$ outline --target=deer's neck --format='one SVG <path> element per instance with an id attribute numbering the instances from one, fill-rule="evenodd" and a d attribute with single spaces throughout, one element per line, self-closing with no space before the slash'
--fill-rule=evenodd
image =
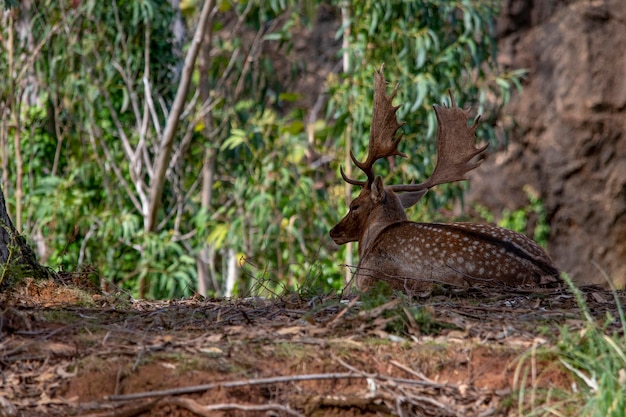
<path id="1" fill-rule="evenodd" d="M 367 225 L 363 228 L 359 241 L 358 254 L 359 252 L 359 260 L 361 260 L 363 255 L 376 240 L 377 236 L 387 227 L 395 223 L 408 220 L 403 209 L 390 211 L 385 211 L 383 206 L 380 208 L 375 208 L 367 219 Z"/>

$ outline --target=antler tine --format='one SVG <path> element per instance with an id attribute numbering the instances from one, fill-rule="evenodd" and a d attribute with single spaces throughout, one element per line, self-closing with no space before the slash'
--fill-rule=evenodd
<path id="1" fill-rule="evenodd" d="M 397 132 L 404 124 L 397 121 L 396 113 L 400 106 L 393 106 L 392 102 L 398 90 L 397 84 L 390 95 L 385 94 L 387 87 L 383 72 L 384 64 L 380 70 L 375 72 L 375 83 L 374 102 L 372 120 L 367 157 L 364 162 L 359 161 L 351 151 L 350 154 L 351 158 L 355 165 L 367 175 L 367 181 L 358 181 L 349 178 L 342 173 L 344 180 L 350 184 L 368 187 L 373 183 L 374 179 L 373 165 L 379 159 L 391 156 L 397 156 L 408 157 L 397 149 L 401 136 L 395 138 Z"/>
<path id="2" fill-rule="evenodd" d="M 450 88 L 448 91 L 448 92 L 451 102 L 451 103 L 450 107 L 452 108 L 457 107 L 453 94 Z"/>
<path id="3" fill-rule="evenodd" d="M 364 181 L 355 180 L 348 177 L 345 173 L 342 166 L 340 166 L 340 173 L 345 182 L 350 183 L 348 184 L 364 187 L 366 184 L 366 182 Z"/>
<path id="4" fill-rule="evenodd" d="M 487 149 L 488 144 L 478 148 L 474 147 L 475 133 L 481 116 L 477 116 L 470 127 L 467 123 L 469 111 L 458 108 L 451 92 L 449 92 L 451 100 L 451 107 L 433 106 L 435 111 L 438 123 L 437 134 L 437 161 L 435 169 L 428 180 L 420 184 L 400 185 L 391 185 L 391 189 L 397 192 L 425 190 L 439 184 L 453 182 L 467 179 L 467 173 L 480 165 L 482 160 L 472 163 L 472 159 L 481 154 Z"/>

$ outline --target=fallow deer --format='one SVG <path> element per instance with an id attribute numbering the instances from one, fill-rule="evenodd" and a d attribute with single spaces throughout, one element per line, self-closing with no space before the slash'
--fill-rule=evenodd
<path id="1" fill-rule="evenodd" d="M 471 162 L 486 150 L 487 146 L 474 147 L 475 133 L 480 116 L 469 127 L 468 122 L 469 112 L 458 107 L 452 94 L 450 107 L 433 106 L 437 120 L 437 161 L 433 173 L 425 182 L 418 184 L 384 186 L 382 178 L 374 175 L 373 165 L 379 159 L 394 156 L 407 157 L 397 149 L 400 138 L 395 135 L 404 123 L 398 123 L 396 113 L 399 107 L 392 104 L 397 91 L 397 84 L 391 95 L 386 94 L 386 82 L 381 72 L 376 71 L 373 113 L 367 158 L 363 163 L 350 152 L 351 160 L 368 178 L 364 181 L 349 178 L 341 168 L 340 172 L 344 180 L 350 184 L 362 187 L 360 195 L 351 202 L 349 212 L 329 233 L 337 245 L 358 241 L 359 262 L 356 269 L 355 280 L 358 290 L 366 291 L 378 280 L 386 281 L 391 287 L 409 293 L 426 290 L 436 283 L 463 286 L 494 283 L 515 286 L 553 281 L 558 275 L 558 270 L 543 249 L 531 239 L 519 233 L 489 225 L 470 223 L 417 223 L 408 221 L 404 210 L 414 205 L 434 186 L 467 179 L 466 174 L 480 165 L 482 161 Z"/>

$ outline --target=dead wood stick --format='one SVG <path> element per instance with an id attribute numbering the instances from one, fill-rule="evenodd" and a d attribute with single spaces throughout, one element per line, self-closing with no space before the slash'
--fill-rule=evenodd
<path id="1" fill-rule="evenodd" d="M 192 399 L 184 398 L 170 398 L 162 401 L 164 402 L 182 407 L 194 413 L 204 417 L 209 417 L 213 416 L 215 411 L 235 410 L 248 411 L 279 411 L 297 417 L 304 417 L 304 415 L 287 406 L 276 404 L 250 404 L 246 405 L 242 404 L 229 403 L 205 405 L 200 404 Z"/>
<path id="2" fill-rule="evenodd" d="M 353 375 L 359 375 L 365 379 L 374 379 L 385 382 L 390 382 L 402 384 L 423 386 L 437 389 L 456 388 L 454 385 L 448 385 L 437 383 L 428 379 L 418 380 L 403 378 L 399 378 L 364 372 L 350 365 L 340 358 L 333 354 L 331 354 L 332 358 L 338 362 L 343 366 L 352 372 Z"/>
<path id="3" fill-rule="evenodd" d="M 417 377 L 426 382 L 433 384 L 437 384 L 437 382 L 436 382 L 431 379 L 427 377 L 422 373 L 416 370 L 410 368 L 403 364 L 399 362 L 394 360 L 390 360 L 390 364 L 391 364 L 403 370 L 408 373 Z"/>
<path id="4" fill-rule="evenodd" d="M 346 314 L 349 310 L 351 308 L 357 303 L 360 297 L 356 296 L 353 300 L 351 300 L 349 304 L 337 314 L 334 318 L 327 322 L 326 327 L 333 328 L 334 328 L 339 321 L 340 318 Z"/>
<path id="5" fill-rule="evenodd" d="M 385 311 L 394 309 L 396 307 L 400 304 L 402 300 L 400 298 L 396 298 L 384 304 L 370 310 L 364 310 L 359 312 L 358 317 L 366 319 L 376 318 L 382 315 Z"/>
<path id="6" fill-rule="evenodd" d="M 432 398 L 426 396 L 420 395 L 412 395 L 408 397 L 414 405 L 416 401 L 419 402 L 431 405 L 436 407 L 438 412 L 437 415 L 449 415 L 451 416 L 458 415 L 458 413 L 451 409 L 446 405 Z M 447 414 L 441 414 L 441 411 L 443 411 Z"/>
<path id="7" fill-rule="evenodd" d="M 111 410 L 97 413 L 83 414 L 78 417 L 133 417 L 146 412 L 150 410 L 157 404 L 158 400 L 149 400 L 151 401 L 135 404 L 131 404 L 126 406 L 121 407 L 117 407 Z M 102 407 L 106 406 L 106 404 L 89 404 Z"/>
<path id="8" fill-rule="evenodd" d="M 253 385 L 261 385 L 290 382 L 329 379 L 337 379 L 364 378 L 361 374 L 347 373 L 309 374 L 303 375 L 285 376 L 234 381 L 227 381 L 193 386 L 162 390 L 149 391 L 130 394 L 105 396 L 105 399 L 111 401 L 122 401 L 153 397 L 160 397 L 172 395 L 179 395 L 206 391 L 217 388 L 229 388 Z"/>

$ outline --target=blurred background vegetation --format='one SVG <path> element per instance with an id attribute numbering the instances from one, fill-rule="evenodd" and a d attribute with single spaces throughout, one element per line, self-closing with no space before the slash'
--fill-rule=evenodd
<path id="1" fill-rule="evenodd" d="M 19 1 L 2 13 L 0 31 L 0 168 L 8 209 L 18 229 L 28 237 L 43 264 L 62 271 L 93 271 L 96 278 L 124 287 L 140 297 L 163 298 L 187 296 L 196 292 L 210 296 L 277 293 L 286 289 L 339 290 L 344 286 L 345 264 L 352 264 L 353 246 L 336 248 L 327 232 L 347 211 L 347 198 L 360 190 L 347 189 L 337 172 L 341 164 L 349 170 L 348 149 L 360 157 L 365 153 L 372 107 L 373 71 L 385 63 L 385 75 L 390 84 L 400 83 L 398 119 L 406 121 L 401 149 L 411 157 L 378 167 L 393 182 L 421 181 L 434 168 L 436 123 L 431 104 L 448 102 L 449 89 L 460 105 L 483 115 L 479 137 L 490 142 L 502 142 L 496 116 L 524 72 L 499 72 L 493 22 L 501 4 L 498 0 L 332 1 L 273 0 L 265 1 L 210 0 L 211 12 L 176 133 L 156 227 L 147 228 L 148 200 L 160 143 L 203 3 L 199 1 L 115 0 L 107 3 L 94 0 L 52 1 Z M 440 187 L 409 215 L 414 219 L 442 218 L 438 210 L 450 208 L 461 195 L 461 184 Z"/>

